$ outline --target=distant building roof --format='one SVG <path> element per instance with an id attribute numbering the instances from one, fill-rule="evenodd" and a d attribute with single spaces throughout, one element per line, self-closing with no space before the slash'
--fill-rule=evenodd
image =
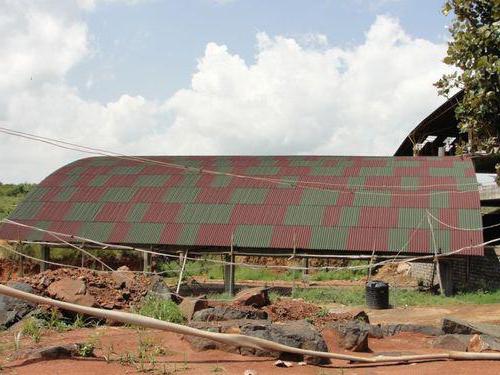
<path id="1" fill-rule="evenodd" d="M 299 251 L 334 253 L 350 252 L 371 253 L 374 248 L 377 253 L 433 253 L 434 247 L 426 210 L 441 220 L 454 226 L 472 228 L 481 227 L 480 203 L 473 166 L 470 160 L 453 157 L 416 157 L 260 156 L 223 156 L 189 157 L 154 156 L 155 163 L 104 157 L 82 159 L 60 168 L 41 182 L 18 206 L 9 218 L 19 222 L 57 232 L 75 235 L 115 244 L 186 246 L 192 248 L 229 247 L 232 241 L 236 248 L 255 249 L 268 253 L 295 248 Z M 436 247 L 446 252 L 483 242 L 481 230 L 464 231 L 451 229 L 434 221 Z M 0 228 L 0 238 L 11 240 L 59 241 L 48 234 L 4 223 Z M 462 254 L 482 255 L 483 248 L 470 248 Z M 181 169 L 159 163 L 173 163 L 190 167 Z M 207 173 L 203 170 L 216 171 L 220 174 Z"/>
<path id="2" fill-rule="evenodd" d="M 459 91 L 458 93 L 451 97 L 419 123 L 409 134 L 403 141 L 395 153 L 394 156 L 412 156 L 415 143 L 423 143 L 428 136 L 436 136 L 437 138 L 432 142 L 427 143 L 418 155 L 425 156 L 438 156 L 438 147 L 444 146 L 443 141 L 449 137 L 454 138 L 456 143 L 460 140 L 467 140 L 467 134 L 460 133 L 458 127 L 458 122 L 455 116 L 455 110 L 457 103 L 463 98 L 463 91 Z M 449 155 L 455 155 L 455 148 L 451 148 Z"/>

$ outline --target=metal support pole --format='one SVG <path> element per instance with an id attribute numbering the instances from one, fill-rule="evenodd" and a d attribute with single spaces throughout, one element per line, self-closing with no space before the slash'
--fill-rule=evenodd
<path id="1" fill-rule="evenodd" d="M 44 262 L 50 261 L 50 247 L 45 245 L 43 246 L 41 246 L 41 259 L 42 261 L 40 263 L 40 272 L 46 271 L 48 268 L 48 264 Z"/>
<path id="2" fill-rule="evenodd" d="M 234 248 L 233 244 L 234 240 L 234 236 L 235 235 L 231 234 L 230 247 L 230 254 L 224 254 L 224 261 L 225 259 L 224 268 L 224 288 L 226 293 L 233 296 L 235 292 L 235 267 L 234 262 L 235 264 Z"/>
<path id="3" fill-rule="evenodd" d="M 303 275 L 308 275 L 309 273 L 309 258 L 303 258 Z"/>
<path id="4" fill-rule="evenodd" d="M 234 263 L 235 259 L 234 255 L 228 254 L 224 254 L 224 288 L 226 293 L 230 295 L 234 295 L 235 289 L 235 267 Z"/>
<path id="5" fill-rule="evenodd" d="M 143 252 L 143 271 L 144 273 L 148 273 L 151 272 L 151 265 L 152 255 L 151 253 Z"/>
<path id="6" fill-rule="evenodd" d="M 19 260 L 19 276 L 23 277 L 24 275 L 24 256 L 20 256 L 20 255 L 18 256 Z M 22 250 L 23 246 L 19 243 L 17 243 L 16 246 L 16 250 L 22 253 Z"/>

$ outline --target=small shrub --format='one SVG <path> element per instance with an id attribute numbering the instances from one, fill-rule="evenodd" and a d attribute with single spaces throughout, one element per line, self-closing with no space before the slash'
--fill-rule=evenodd
<path id="1" fill-rule="evenodd" d="M 23 335 L 30 336 L 33 341 L 37 343 L 40 341 L 41 337 L 41 331 L 42 331 L 40 322 L 37 318 L 30 317 L 23 323 L 21 331 Z"/>
<path id="2" fill-rule="evenodd" d="M 322 309 L 318 311 L 315 315 L 320 318 L 325 317 L 329 315 L 329 310 L 326 308 L 322 308 Z"/>
<path id="3" fill-rule="evenodd" d="M 77 329 L 81 328 L 85 328 L 87 325 L 82 315 L 78 314 L 77 314 L 75 319 L 72 325 L 72 328 Z"/>
<path id="4" fill-rule="evenodd" d="M 100 340 L 100 335 L 98 334 L 92 334 L 87 341 L 80 346 L 78 353 L 81 357 L 90 357 L 94 356 L 94 351 L 98 344 Z"/>
<path id="5" fill-rule="evenodd" d="M 158 319 L 175 323 L 183 323 L 185 320 L 178 307 L 173 301 L 160 299 L 155 297 L 147 297 L 143 303 L 138 311 L 139 314 L 157 319 Z"/>
<path id="6" fill-rule="evenodd" d="M 59 312 L 55 307 L 50 310 L 50 314 L 46 320 L 46 325 L 45 323 L 46 328 L 55 330 L 59 332 L 61 332 L 66 331 L 70 329 L 70 327 L 64 320 L 61 316 Z"/>

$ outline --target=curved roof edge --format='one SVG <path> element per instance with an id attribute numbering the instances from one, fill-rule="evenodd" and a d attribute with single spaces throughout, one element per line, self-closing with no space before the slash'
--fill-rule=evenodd
<path id="1" fill-rule="evenodd" d="M 396 151 L 394 156 L 413 156 L 413 145 L 424 141 L 427 136 L 432 135 L 438 136 L 438 139 L 433 143 L 436 145 L 442 145 L 442 141 L 447 137 L 453 137 L 457 138 L 466 136 L 466 134 L 460 134 L 457 125 L 458 123 L 456 119 L 454 110 L 457 104 L 463 98 L 463 89 L 450 98 L 419 123 L 407 136 Z M 430 156 L 437 155 L 435 148 L 428 147 L 422 151 L 421 156 Z"/>

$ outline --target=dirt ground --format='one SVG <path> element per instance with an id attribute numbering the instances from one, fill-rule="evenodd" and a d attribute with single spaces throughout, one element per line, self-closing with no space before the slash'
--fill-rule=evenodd
<path id="1" fill-rule="evenodd" d="M 350 365 L 344 361 L 335 361 L 327 366 L 299 366 L 295 364 L 290 368 L 278 368 L 274 366 L 274 359 L 258 357 L 247 357 L 215 350 L 195 353 L 180 335 L 152 330 L 138 331 L 130 328 L 104 327 L 96 329 L 84 329 L 63 333 L 50 332 L 35 346 L 41 346 L 84 342 L 98 332 L 100 349 L 96 350 L 96 358 L 64 359 L 37 362 L 15 361 L 4 364 L 3 374 L 108 374 L 138 373 L 139 363 L 134 364 L 126 363 L 126 352 L 134 353 L 138 351 L 140 337 L 147 337 L 149 341 L 165 348 L 167 352 L 157 356 L 156 372 L 150 371 L 150 373 L 169 374 L 244 374 L 245 370 L 254 370 L 258 374 L 316 375 L 321 374 L 432 374 L 469 374 L 475 372 L 483 374 L 499 374 L 500 364 L 492 361 L 462 361 L 458 362 L 448 361 L 429 362 L 409 364 L 369 365 Z M 369 341 L 374 354 L 420 354 L 438 351 L 429 349 L 431 338 L 414 334 L 402 334 L 389 338 Z M 326 333 L 325 338 L 331 351 L 344 352 L 336 345 L 334 335 Z M 116 354 L 111 356 L 108 362 L 105 358 L 111 351 L 111 346 Z M 27 340 L 23 345 L 29 345 Z M 145 364 L 146 369 L 151 364 Z"/>
<path id="2" fill-rule="evenodd" d="M 385 310 L 365 310 L 368 314 L 370 318 L 370 322 L 376 324 L 401 323 L 411 323 L 438 326 L 441 322 L 442 318 L 446 316 L 452 316 L 466 320 L 485 323 L 500 324 L 500 303 L 498 304 L 492 304 L 474 305 L 470 304 L 464 305 L 421 307 L 401 308 L 397 308 Z"/>
<path id="3" fill-rule="evenodd" d="M 130 364 L 127 360 L 127 353 L 138 353 L 141 341 L 147 341 L 151 347 L 163 348 L 166 352 L 157 355 L 156 370 L 148 373 L 165 374 L 243 374 L 245 370 L 254 370 L 258 374 L 286 374 L 290 375 L 327 374 L 452 374 L 456 375 L 476 373 L 487 374 L 500 374 L 500 362 L 488 361 L 441 361 L 406 364 L 366 365 L 356 365 L 337 360 L 327 366 L 299 366 L 295 363 L 292 368 L 278 368 L 274 366 L 274 359 L 258 357 L 247 357 L 215 350 L 195 353 L 181 335 L 153 330 L 139 330 L 121 327 L 101 327 L 94 329 L 83 329 L 60 333 L 51 331 L 44 334 L 40 342 L 35 345 L 30 338 L 22 339 L 21 349 L 88 341 L 92 338 L 98 337 L 97 342 L 96 358 L 83 358 L 51 360 L 32 362 L 22 360 L 3 362 L 3 373 L 10 374 L 111 374 L 137 373 L 141 363 Z M 375 323 L 389 322 L 433 324 L 437 324 L 443 316 L 452 315 L 478 322 L 493 322 L 500 321 L 500 304 L 494 305 L 441 307 L 437 308 L 413 308 L 378 311 L 368 311 L 371 321 Z M 379 340 L 370 338 L 371 354 L 414 354 L 435 353 L 444 351 L 430 348 L 433 338 L 417 334 L 405 333 Z M 330 331 L 325 331 L 324 336 L 330 351 L 348 353 L 338 347 L 335 335 Z M 13 341 L 13 333 L 8 331 L 0 334 L 0 344 L 7 348 Z M 5 349 L 1 358 L 6 358 L 13 352 Z"/>

